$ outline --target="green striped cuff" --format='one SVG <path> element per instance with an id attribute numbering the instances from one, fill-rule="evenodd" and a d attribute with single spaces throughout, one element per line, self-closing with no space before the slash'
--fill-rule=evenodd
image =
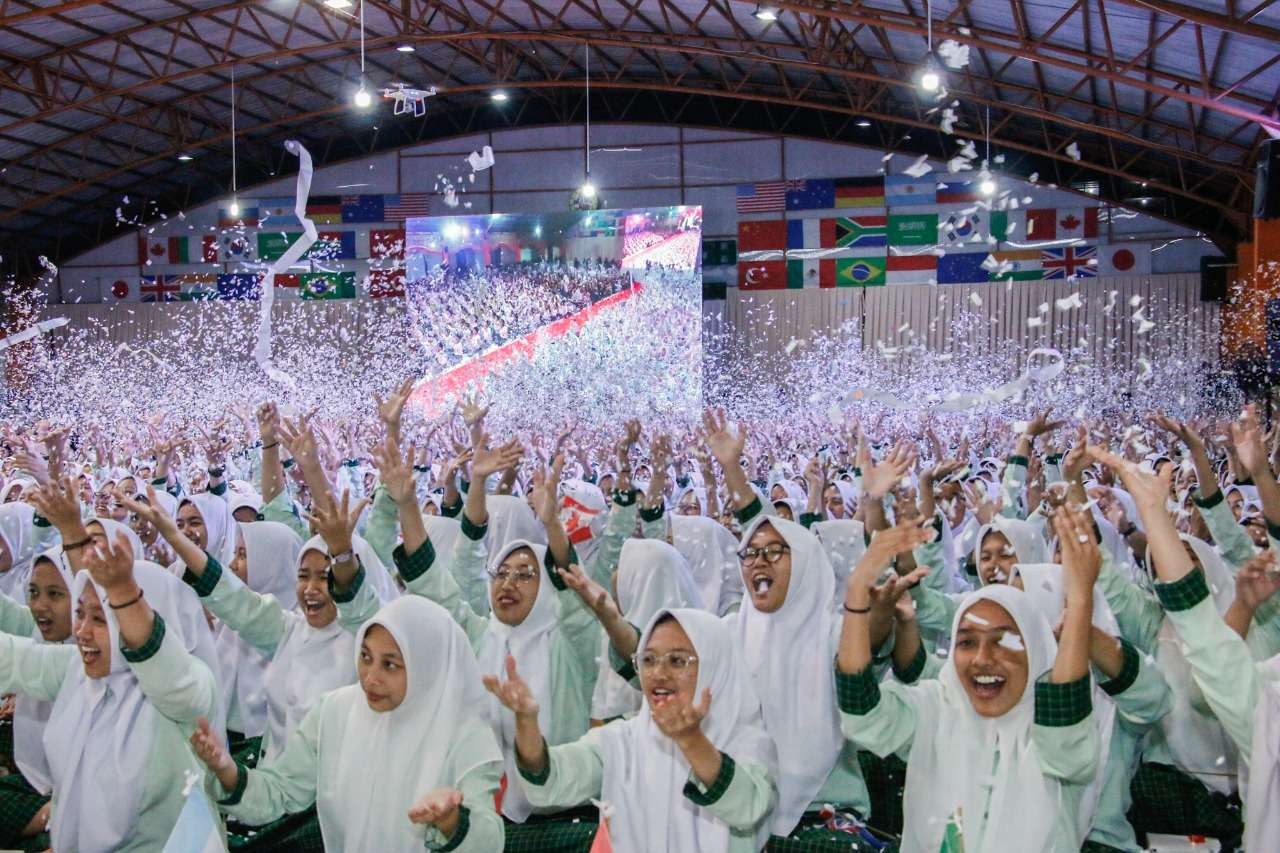
<path id="1" fill-rule="evenodd" d="M 445 844 L 438 846 L 430 841 L 426 841 L 426 849 L 440 853 L 456 850 L 464 841 L 469 831 L 470 826 L 469 809 L 464 805 L 460 805 L 458 809 L 459 813 L 458 823 L 452 836 Z"/>
<path id="2" fill-rule="evenodd" d="M 927 661 L 927 654 L 922 643 L 917 645 L 917 650 L 912 660 L 905 668 L 899 669 L 895 662 L 893 668 L 894 675 L 905 684 L 913 684 L 919 679 L 925 668 Z"/>
<path id="3" fill-rule="evenodd" d="M 683 790 L 684 796 L 696 805 L 703 807 L 712 805 L 721 799 L 732 783 L 735 773 L 735 761 L 725 753 L 721 752 L 722 761 L 720 771 L 712 784 L 704 789 L 692 773 Z"/>
<path id="4" fill-rule="evenodd" d="M 735 516 L 740 524 L 745 524 L 762 512 L 762 505 L 758 496 L 755 496 L 749 505 L 735 511 Z"/>
<path id="5" fill-rule="evenodd" d="M 459 484 L 459 490 L 463 495 L 468 494 L 471 485 L 470 481 L 464 479 L 460 479 Z"/>
<path id="6" fill-rule="evenodd" d="M 366 574 L 363 566 L 357 555 L 357 571 L 345 589 L 339 589 L 336 585 L 333 573 L 330 571 L 327 578 L 329 593 L 334 602 L 340 604 L 346 604 L 352 602 L 359 592 L 365 580 Z"/>
<path id="7" fill-rule="evenodd" d="M 228 488 L 227 481 L 224 479 L 223 481 L 216 485 L 209 488 L 208 490 L 210 494 L 217 496 L 221 496 L 225 494 Z"/>
<path id="8" fill-rule="evenodd" d="M 1084 677 L 1068 683 L 1053 683 L 1048 680 L 1048 675 L 1043 676 L 1035 683 L 1035 724 L 1048 727 L 1064 727 L 1074 725 L 1088 718 L 1092 710 L 1091 678 L 1087 673 Z"/>
<path id="9" fill-rule="evenodd" d="M 407 554 L 403 544 L 397 545 L 393 551 L 393 560 L 397 571 L 406 583 L 412 582 L 427 572 L 433 566 L 436 555 L 432 543 L 428 540 L 412 554 Z"/>
<path id="10" fill-rule="evenodd" d="M 610 665 L 615 673 L 628 682 L 634 681 L 637 677 L 637 673 L 632 661 L 623 657 L 610 642 L 608 649 L 609 659 Z M 641 634 L 640 629 L 636 628 L 637 635 Z"/>
<path id="11" fill-rule="evenodd" d="M 1052 454 L 1045 457 L 1046 464 L 1053 465 L 1059 465 L 1066 454 L 1060 453 L 1057 454 Z"/>
<path id="12" fill-rule="evenodd" d="M 188 569 L 184 569 L 183 580 L 202 598 L 209 596 L 215 589 L 223 573 L 223 568 L 217 560 L 206 553 L 207 563 L 204 571 L 199 577 Z"/>
<path id="13" fill-rule="evenodd" d="M 1110 696 L 1115 696 L 1122 693 L 1134 684 L 1140 672 L 1140 657 L 1135 647 L 1126 640 L 1119 638 L 1123 659 L 1122 668 L 1115 678 L 1099 681 L 1099 687 Z"/>
<path id="14" fill-rule="evenodd" d="M 625 491 L 614 490 L 613 495 L 613 503 L 618 506 L 627 507 L 636 503 L 638 493 L 633 489 Z"/>
<path id="15" fill-rule="evenodd" d="M 799 521 L 801 525 L 807 529 L 812 527 L 814 523 L 821 521 L 823 517 L 821 513 L 812 513 L 806 512 L 801 514 Z"/>
<path id="16" fill-rule="evenodd" d="M 1029 462 L 1028 457 L 1017 455 L 1012 455 L 1008 458 L 1007 465 L 1012 466 L 1019 465 L 1025 467 L 1029 467 Z"/>
<path id="17" fill-rule="evenodd" d="M 151 481 L 151 485 L 158 488 L 166 486 L 168 481 L 167 478 L 156 478 Z"/>
<path id="18" fill-rule="evenodd" d="M 1202 569 L 1196 568 L 1177 581 L 1169 583 L 1159 582 L 1155 585 L 1157 594 L 1164 609 L 1169 612 L 1177 612 L 1189 610 L 1211 595 Z"/>
<path id="19" fill-rule="evenodd" d="M 660 501 L 655 507 L 649 508 L 641 508 L 639 512 L 640 517 L 643 522 L 650 523 L 658 521 L 662 519 L 664 512 L 664 504 Z"/>
<path id="20" fill-rule="evenodd" d="M 469 539 L 476 541 L 483 539 L 487 531 L 487 522 L 478 525 L 471 521 L 464 512 L 460 517 L 461 532 Z"/>
<path id="21" fill-rule="evenodd" d="M 249 769 L 239 762 L 236 762 L 238 773 L 237 783 L 235 789 L 224 799 L 218 801 L 218 806 L 234 806 L 240 803 L 247 786 Z"/>
<path id="22" fill-rule="evenodd" d="M 462 510 L 463 506 L 463 502 L 460 497 L 457 502 L 450 504 L 446 504 L 442 502 L 440 509 L 441 516 L 449 518 L 454 518 L 458 517 Z"/>
<path id="23" fill-rule="evenodd" d="M 1215 488 L 1212 493 L 1205 497 L 1198 487 L 1193 496 L 1193 500 L 1196 506 L 1205 509 L 1211 509 L 1224 501 L 1225 497 L 1222 489 L 1217 487 L 1215 483 Z"/>
<path id="24" fill-rule="evenodd" d="M 543 750 L 546 756 L 546 760 L 542 771 L 532 771 L 523 766 L 517 757 L 516 763 L 518 772 L 523 779 L 532 785 L 541 786 L 545 785 L 549 779 L 551 771 L 551 756 L 544 737 L 543 744 Z"/>
<path id="25" fill-rule="evenodd" d="M 880 700 L 879 686 L 871 667 L 867 666 L 860 672 L 852 674 L 843 673 L 837 667 L 835 672 L 837 699 L 842 712 L 860 716 L 868 713 L 877 706 Z"/>
<path id="26" fill-rule="evenodd" d="M 559 568 L 556 564 L 550 548 L 545 549 L 544 560 L 544 567 L 553 587 L 558 591 L 564 591 L 567 587 L 565 582 L 561 576 Z M 571 549 L 570 556 L 570 565 L 576 562 L 576 555 Z"/>
<path id="27" fill-rule="evenodd" d="M 1280 525 L 1273 524 L 1270 520 L 1266 520 L 1266 523 L 1269 536 L 1273 539 L 1280 540 Z"/>
<path id="28" fill-rule="evenodd" d="M 32 525 L 37 528 L 48 528 L 52 526 L 49 521 L 38 513 L 33 513 Z"/>
<path id="29" fill-rule="evenodd" d="M 130 649 L 125 646 L 122 637 L 120 646 L 125 660 L 130 663 L 142 663 L 153 657 L 160 650 L 166 631 L 164 621 L 160 614 L 153 611 L 153 627 L 150 635 L 143 645 L 135 649 Z"/>

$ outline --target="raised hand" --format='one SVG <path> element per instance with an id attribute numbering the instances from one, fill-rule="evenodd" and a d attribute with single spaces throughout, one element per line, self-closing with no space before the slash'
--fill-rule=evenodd
<path id="1" fill-rule="evenodd" d="M 221 735 L 213 731 L 207 718 L 199 717 L 196 730 L 189 739 L 193 752 L 218 779 L 225 791 L 234 791 L 237 786 L 239 771 L 223 743 Z"/>
<path id="2" fill-rule="evenodd" d="M 279 437 L 293 458 L 303 467 L 311 466 L 315 469 L 321 469 L 318 444 L 315 432 L 307 419 L 285 419 L 279 429 Z"/>
<path id="3" fill-rule="evenodd" d="M 508 655 L 506 661 L 506 679 L 502 680 L 492 675 L 483 675 L 482 680 L 486 688 L 498 699 L 501 704 L 519 717 L 536 718 L 539 711 L 539 706 L 530 687 L 519 675 L 514 657 Z"/>
<path id="4" fill-rule="evenodd" d="M 656 707 L 650 706 L 650 713 L 654 722 L 662 733 L 670 738 L 678 745 L 684 745 L 692 738 L 701 733 L 700 725 L 709 712 L 712 698 L 710 688 L 705 688 L 702 694 L 701 701 L 697 704 L 674 701 Z"/>
<path id="5" fill-rule="evenodd" d="M 111 594 L 122 589 L 128 591 L 134 587 L 133 569 L 135 558 L 124 532 L 118 532 L 113 543 L 110 536 L 105 537 L 100 545 L 96 541 L 83 549 L 81 566 L 88 571 L 95 582 L 107 592 L 108 598 L 114 602 L 116 597 Z"/>
<path id="6" fill-rule="evenodd" d="M 738 425 L 736 435 L 730 431 L 728 422 L 723 410 L 708 410 L 703 414 L 703 428 L 699 435 L 722 467 L 739 464 L 745 446 L 747 431 L 745 425 Z"/>
<path id="7" fill-rule="evenodd" d="M 1252 404 L 1246 407 L 1239 418 L 1230 424 L 1230 436 L 1238 458 L 1245 471 L 1255 476 L 1268 470 L 1269 462 L 1269 455 L 1257 417 L 1256 409 Z"/>
<path id="8" fill-rule="evenodd" d="M 1138 464 L 1123 459 L 1102 447 L 1090 446 L 1087 451 L 1094 460 L 1106 466 L 1118 475 L 1138 506 L 1153 511 L 1166 512 L 1166 504 L 1170 491 L 1174 466 L 1165 466 L 1163 474 L 1159 476 L 1142 470 Z"/>
<path id="9" fill-rule="evenodd" d="M 444 831 L 444 826 L 449 826 L 451 831 L 445 832 L 446 836 L 451 836 L 459 817 L 459 808 L 463 802 L 463 792 L 453 788 L 438 788 L 420 797 L 410 809 L 407 816 L 414 823 L 434 826 Z"/>
<path id="10" fill-rule="evenodd" d="M 146 488 L 149 503 L 143 503 L 130 496 L 120 495 L 121 502 L 130 512 L 154 526 L 163 538 L 168 539 L 178 534 L 178 530 L 175 519 L 166 512 L 157 499 L 154 487 L 148 484 Z"/>
<path id="11" fill-rule="evenodd" d="M 414 383 L 412 378 L 407 378 L 400 386 L 385 399 L 379 394 L 374 395 L 378 416 L 386 428 L 389 435 L 398 439 L 404 407 L 412 393 Z"/>
<path id="12" fill-rule="evenodd" d="M 47 485 L 51 481 L 50 466 L 34 448 L 34 446 L 30 446 L 15 453 L 13 459 L 17 468 L 27 473 L 41 486 Z"/>
<path id="13" fill-rule="evenodd" d="M 70 477 L 64 477 L 58 481 L 48 483 L 30 493 L 29 498 L 36 511 L 61 532 L 81 528 L 81 510 L 75 483 Z"/>
<path id="14" fill-rule="evenodd" d="M 915 460 L 915 452 L 906 442 L 900 442 L 881 462 L 870 469 L 863 471 L 862 484 L 863 492 L 872 500 L 880 500 L 893 490 L 910 469 Z"/>
<path id="15" fill-rule="evenodd" d="M 313 524 L 317 534 L 321 536 L 332 555 L 340 554 L 351 550 L 354 532 L 361 514 L 369 502 L 367 498 L 360 500 L 353 509 L 350 505 L 350 491 L 345 489 L 340 503 L 330 500 L 322 500 L 315 503 L 308 518 Z"/>
<path id="16" fill-rule="evenodd" d="M 1065 424 L 1066 420 L 1050 420 L 1049 417 L 1052 411 L 1052 407 L 1048 407 L 1043 412 L 1037 413 L 1028 423 L 1024 434 L 1033 439 L 1039 436 L 1056 430 Z"/>
<path id="17" fill-rule="evenodd" d="M 1203 444 L 1200 435 L 1195 426 L 1190 423 L 1177 420 L 1168 416 L 1162 411 L 1158 411 L 1149 417 L 1152 424 L 1176 437 L 1189 447 Z"/>
<path id="18" fill-rule="evenodd" d="M 574 564 L 560 571 L 560 576 L 567 587 L 577 593 L 587 607 L 594 612 L 602 623 L 614 618 L 623 618 L 621 613 L 608 590 L 585 574 L 579 565 Z"/>
<path id="19" fill-rule="evenodd" d="M 465 426 L 474 433 L 481 428 L 484 419 L 488 412 L 490 407 L 481 405 L 478 396 L 464 396 L 459 407 Z"/>
<path id="20" fill-rule="evenodd" d="M 1270 551 L 1262 551 L 1240 567 L 1240 571 L 1236 576 L 1236 599 L 1252 613 L 1280 590 L 1280 566 L 1276 566 L 1276 556 Z"/>
<path id="21" fill-rule="evenodd" d="M 264 401 L 257 408 L 255 413 L 261 441 L 264 446 L 278 444 L 281 419 L 275 401 Z"/>
<path id="22" fill-rule="evenodd" d="M 563 455 L 557 455 L 552 461 L 550 468 L 544 471 L 540 468 L 534 471 L 531 490 L 531 502 L 536 514 L 546 526 L 559 521 L 559 487 L 565 460 Z"/>
<path id="23" fill-rule="evenodd" d="M 1091 597 L 1100 569 L 1102 560 L 1101 553 L 1094 535 L 1091 518 L 1084 513 L 1064 504 L 1053 514 L 1052 523 L 1061 549 L 1065 583 L 1068 589 L 1074 589 Z"/>
<path id="24" fill-rule="evenodd" d="M 399 505 L 416 504 L 416 486 L 413 467 L 416 450 L 415 445 L 410 444 L 405 454 L 401 454 L 397 443 L 389 434 L 385 442 L 374 447 L 372 453 L 374 467 L 378 468 L 380 480 L 393 500 Z"/>
<path id="25" fill-rule="evenodd" d="M 524 450 L 518 438 L 513 438 L 505 444 L 495 448 L 489 448 L 489 436 L 482 435 L 473 450 L 471 465 L 472 481 L 481 484 L 488 476 L 516 465 L 523 456 Z"/>

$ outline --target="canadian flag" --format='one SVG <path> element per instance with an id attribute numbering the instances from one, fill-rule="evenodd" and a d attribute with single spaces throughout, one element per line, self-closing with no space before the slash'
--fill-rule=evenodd
<path id="1" fill-rule="evenodd" d="M 1151 243 L 1125 243 L 1122 244 L 1099 247 L 1099 262 L 1097 271 L 1099 275 L 1116 276 L 1150 275 L 1151 271 Z"/>
<path id="2" fill-rule="evenodd" d="M 1056 239 L 1085 238 L 1096 238 L 1098 233 L 1098 210 L 1095 206 L 1090 208 L 1061 209 L 1057 210 L 1056 232 Z"/>

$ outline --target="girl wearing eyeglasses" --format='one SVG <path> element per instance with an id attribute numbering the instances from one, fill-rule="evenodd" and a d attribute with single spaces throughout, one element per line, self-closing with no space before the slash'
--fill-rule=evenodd
<path id="1" fill-rule="evenodd" d="M 769 820 L 776 798 L 776 749 L 764 726 L 757 697 L 736 650 L 733 632 L 716 617 L 703 611 L 678 609 L 659 611 L 642 634 L 636 663 L 645 702 L 637 716 L 595 729 L 572 743 L 549 746 L 540 726 L 539 701 L 511 658 L 507 660 L 505 681 L 486 675 L 485 684 L 515 719 L 515 745 L 519 782 L 532 804 L 567 808 L 600 797 L 614 806 L 608 827 L 615 850 L 711 853 L 753 853 L 763 848 L 769 832 Z"/>

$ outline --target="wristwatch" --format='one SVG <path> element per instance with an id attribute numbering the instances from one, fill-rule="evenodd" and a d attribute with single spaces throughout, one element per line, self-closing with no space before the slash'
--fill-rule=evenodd
<path id="1" fill-rule="evenodd" d="M 350 563 L 354 558 L 354 549 L 348 549 L 338 554 L 332 555 L 331 560 L 333 563 L 342 564 Z"/>

